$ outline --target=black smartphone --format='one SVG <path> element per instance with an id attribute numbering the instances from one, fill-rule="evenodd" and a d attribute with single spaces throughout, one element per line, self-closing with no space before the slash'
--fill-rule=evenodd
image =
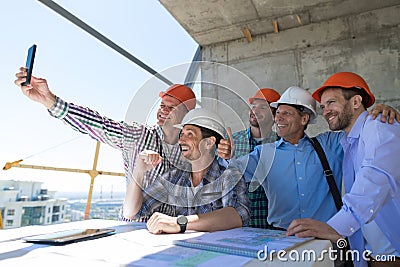
<path id="1" fill-rule="evenodd" d="M 69 230 L 57 232 L 53 233 L 34 236 L 23 238 L 24 241 L 32 243 L 48 244 L 53 245 L 61 245 L 87 240 L 93 239 L 110 235 L 114 233 L 116 229 L 72 229 L 74 230 Z"/>
<path id="2" fill-rule="evenodd" d="M 24 86 L 29 85 L 31 80 L 32 73 L 34 61 L 36 51 L 36 47 L 37 47 L 34 43 L 28 50 L 27 60 L 26 62 L 27 74 L 26 81 L 21 84 Z"/>

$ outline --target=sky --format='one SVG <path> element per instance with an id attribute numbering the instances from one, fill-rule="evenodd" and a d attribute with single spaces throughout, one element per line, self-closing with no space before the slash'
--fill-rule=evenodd
<path id="1" fill-rule="evenodd" d="M 14 83 L 16 73 L 20 67 L 25 65 L 27 50 L 32 44 L 37 44 L 37 48 L 33 75 L 47 79 L 51 91 L 66 101 L 89 107 L 108 117 L 118 121 L 125 119 L 128 108 L 134 102 L 134 111 L 138 101 L 134 101 L 136 93 L 153 79 L 150 74 L 59 15 L 38 1 L 30 0 L 13 0 L 0 3 L 0 97 L 1 134 L 0 143 L 0 162 L 1 168 L 7 162 L 23 159 L 23 164 L 84 169 L 92 169 L 96 142 L 89 137 L 76 132 L 60 121 L 50 116 L 42 105 L 28 99 Z M 187 64 L 191 62 L 198 45 L 158 1 L 152 0 L 142 1 L 120 0 L 109 1 L 103 0 L 92 0 L 78 1 L 56 0 L 57 3 L 157 71 L 167 70 L 177 65 Z M 66 192 L 87 192 L 89 188 L 90 176 L 86 174 L 15 168 L 6 171 L 0 170 L 0 180 L 42 181 L 44 189 Z M 121 152 L 101 144 L 97 170 L 123 172 Z M 112 176 L 96 176 L 94 188 L 95 193 L 102 190 L 104 194 L 125 190 L 125 178 Z M 162 83 L 156 83 L 158 88 L 149 89 L 149 100 L 156 105 L 158 91 L 165 90 L 168 86 Z M 137 105 L 138 114 L 148 114 L 148 123 L 155 123 L 154 115 Z M 185 74 L 175 76 L 173 82 L 183 82 Z"/>

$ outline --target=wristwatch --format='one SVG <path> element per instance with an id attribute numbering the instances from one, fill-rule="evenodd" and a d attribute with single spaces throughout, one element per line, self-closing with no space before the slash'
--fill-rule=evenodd
<path id="1" fill-rule="evenodd" d="M 186 230 L 187 225 L 188 221 L 189 220 L 185 217 L 187 216 L 179 215 L 177 218 L 177 223 L 180 227 L 180 232 L 178 233 L 184 233 Z"/>

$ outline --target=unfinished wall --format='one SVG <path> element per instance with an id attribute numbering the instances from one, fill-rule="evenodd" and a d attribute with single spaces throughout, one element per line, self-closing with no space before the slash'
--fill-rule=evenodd
<path id="1" fill-rule="evenodd" d="M 378 2 L 374 0 L 364 1 L 346 1 L 347 5 L 322 5 L 308 14 L 307 20 L 308 24 L 274 33 L 255 35 L 252 42 L 248 42 L 245 38 L 203 46 L 202 60 L 222 63 L 232 66 L 247 75 L 260 87 L 269 87 L 274 88 L 281 93 L 289 86 L 296 85 L 304 88 L 312 92 L 324 82 L 331 74 L 341 71 L 350 71 L 358 73 L 365 79 L 376 96 L 378 102 L 386 103 L 400 110 L 400 1 L 391 1 L 390 6 L 380 7 Z M 239 113 L 243 121 L 247 122 L 248 114 L 246 105 L 224 89 L 212 89 L 208 86 L 204 86 L 202 90 L 202 97 L 216 97 L 226 102 Z M 319 116 L 318 124 L 309 128 L 309 133 L 313 134 L 327 129 L 326 122 Z M 202 70 L 202 78 L 208 80 L 217 80 L 218 72 Z M 244 88 L 238 92 L 245 100 L 255 92 L 254 88 L 248 89 Z M 228 124 L 238 128 L 238 120 L 224 114 Z M 349 13 L 351 3 L 359 6 L 359 10 L 375 8 L 365 12 L 355 13 L 354 9 Z"/>

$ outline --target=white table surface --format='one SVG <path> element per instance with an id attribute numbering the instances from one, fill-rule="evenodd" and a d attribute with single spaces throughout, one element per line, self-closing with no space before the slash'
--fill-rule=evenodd
<path id="1" fill-rule="evenodd" d="M 271 261 L 264 261 L 233 255 L 205 251 L 172 245 L 173 240 L 184 239 L 204 234 L 200 232 L 189 232 L 182 234 L 158 235 L 152 235 L 145 229 L 137 229 L 146 227 L 144 225 L 108 220 L 87 220 L 75 222 L 43 226 L 30 226 L 5 230 L 0 230 L 0 266 L 74 266 L 155 266 L 159 267 L 166 266 L 216 266 L 220 267 L 237 266 L 334 266 L 333 262 L 326 257 L 321 261 L 316 262 L 302 261 L 292 261 L 282 262 L 275 258 Z M 116 233 L 106 237 L 58 246 L 35 244 L 24 242 L 21 238 L 29 236 L 73 229 L 84 229 L 87 228 L 116 228 Z M 313 250 L 319 253 L 323 250 L 327 250 L 331 245 L 329 241 L 323 240 L 313 240 L 294 248 L 300 252 L 304 250 Z"/>

